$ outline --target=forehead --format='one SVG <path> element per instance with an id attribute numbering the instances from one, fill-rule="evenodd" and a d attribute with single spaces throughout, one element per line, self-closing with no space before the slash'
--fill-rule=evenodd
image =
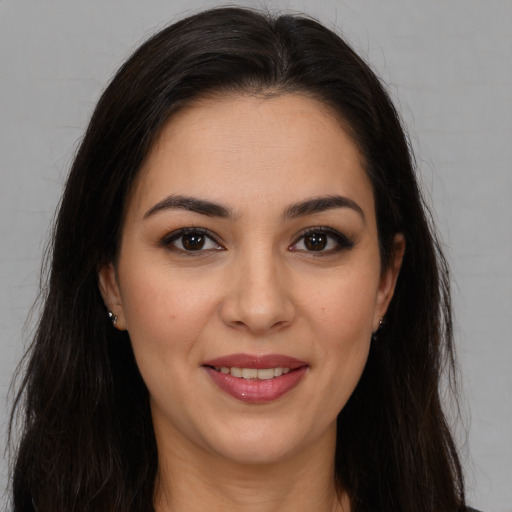
<path id="1" fill-rule="evenodd" d="M 219 96 L 197 101 L 172 116 L 161 131 L 140 172 L 128 210 L 146 210 L 168 194 L 190 194 L 224 203 L 228 200 L 234 207 L 269 206 L 284 202 L 300 201 L 305 197 L 338 193 L 373 202 L 371 185 L 364 169 L 364 161 L 357 146 L 344 127 L 343 122 L 330 108 L 312 98 L 296 94 L 289 94 L 268 98 L 249 96 Z"/>

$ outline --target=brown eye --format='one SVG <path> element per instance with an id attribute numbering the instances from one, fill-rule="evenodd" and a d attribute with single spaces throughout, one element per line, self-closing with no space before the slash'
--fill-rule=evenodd
<path id="1" fill-rule="evenodd" d="M 212 234 L 205 230 L 197 228 L 185 228 L 172 233 L 162 239 L 161 244 L 164 247 L 181 252 L 187 253 L 198 252 L 196 253 L 215 250 L 223 250 L 223 247 L 217 242 Z"/>
<path id="2" fill-rule="evenodd" d="M 354 242 L 345 235 L 334 229 L 325 227 L 318 227 L 309 229 L 301 235 L 295 243 L 290 246 L 290 250 L 308 253 L 318 253 L 318 256 L 331 254 L 350 249 L 354 246 Z"/>
<path id="3" fill-rule="evenodd" d="M 312 233 L 304 236 L 304 244 L 308 251 L 320 251 L 325 249 L 328 241 L 328 237 L 326 233 Z"/>
<path id="4" fill-rule="evenodd" d="M 189 233 L 191 234 L 186 234 L 182 236 L 182 245 L 184 249 L 189 251 L 200 250 L 204 247 L 205 243 L 205 235 L 198 233 Z"/>

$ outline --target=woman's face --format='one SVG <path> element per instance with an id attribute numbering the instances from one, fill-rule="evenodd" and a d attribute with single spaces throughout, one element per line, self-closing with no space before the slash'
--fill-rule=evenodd
<path id="1" fill-rule="evenodd" d="M 357 148 L 334 115 L 317 101 L 296 94 L 265 99 L 254 97 L 228 97 L 200 101 L 176 114 L 166 125 L 142 169 L 127 208 L 118 261 L 100 271 L 100 286 L 107 306 L 119 317 L 117 327 L 128 331 L 140 371 L 149 391 L 158 448 L 167 443 L 245 463 L 274 462 L 310 449 L 333 450 L 337 416 L 355 388 L 366 363 L 372 332 L 376 330 L 391 298 L 404 246 L 398 238 L 395 261 L 388 270 L 381 270 L 372 188 Z"/>

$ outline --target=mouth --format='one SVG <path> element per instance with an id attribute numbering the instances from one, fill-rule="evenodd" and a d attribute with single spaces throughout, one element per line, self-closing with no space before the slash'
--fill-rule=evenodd
<path id="1" fill-rule="evenodd" d="M 253 368 L 225 367 L 214 366 L 214 370 L 223 374 L 232 376 L 238 378 L 242 378 L 248 380 L 269 380 L 285 375 L 291 371 L 291 369 L 286 367 L 266 368 L 259 369 Z"/>
<path id="2" fill-rule="evenodd" d="M 203 366 L 215 385 L 223 392 L 241 401 L 254 403 L 263 402 L 269 402 L 277 399 L 296 388 L 306 374 L 309 367 L 307 363 L 288 356 L 274 354 L 262 356 L 255 356 L 244 354 L 236 354 L 205 362 Z"/>

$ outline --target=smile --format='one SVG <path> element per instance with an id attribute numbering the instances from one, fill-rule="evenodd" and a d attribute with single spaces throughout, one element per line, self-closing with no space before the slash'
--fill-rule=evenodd
<path id="1" fill-rule="evenodd" d="M 292 370 L 286 367 L 285 368 L 281 367 L 258 369 L 254 368 L 224 367 L 215 366 L 214 369 L 223 374 L 229 374 L 235 377 L 239 378 L 257 380 L 269 380 L 288 373 Z"/>
<path id="2" fill-rule="evenodd" d="M 218 389 L 223 393 L 244 402 L 255 403 L 261 403 L 274 401 L 290 392 L 298 386 L 308 371 L 310 364 L 289 356 L 273 354 L 265 355 L 233 354 L 204 362 L 202 366 Z"/>

